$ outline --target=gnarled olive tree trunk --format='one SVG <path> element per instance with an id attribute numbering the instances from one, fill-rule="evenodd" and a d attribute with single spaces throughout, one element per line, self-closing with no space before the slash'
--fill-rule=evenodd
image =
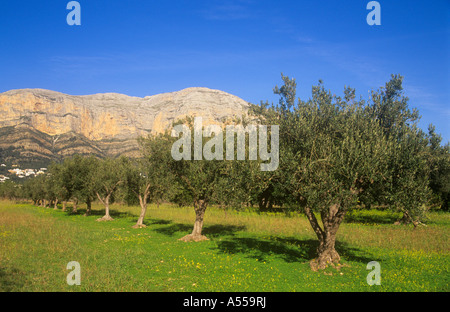
<path id="1" fill-rule="evenodd" d="M 76 198 L 74 198 L 73 203 L 72 213 L 77 213 L 78 199 Z"/>
<path id="2" fill-rule="evenodd" d="M 137 223 L 132 227 L 134 228 L 138 228 L 147 227 L 145 226 L 147 225 L 143 224 L 143 220 L 144 220 L 147 208 L 147 201 L 151 184 L 147 184 L 146 188 L 143 194 L 138 194 L 141 210 Z"/>
<path id="3" fill-rule="evenodd" d="M 325 209 L 321 211 L 321 216 L 323 228 L 321 228 L 318 221 L 310 207 L 305 207 L 305 213 L 311 225 L 319 240 L 319 245 L 317 249 L 317 258 L 310 261 L 310 265 L 313 270 L 321 269 L 338 264 L 341 258 L 335 248 L 336 238 L 336 234 L 345 215 L 346 210 L 340 209 L 338 204 L 334 204 L 329 207 L 329 209 Z"/>
<path id="4" fill-rule="evenodd" d="M 187 241 L 198 241 L 207 240 L 206 236 L 202 235 L 203 221 L 208 202 L 204 199 L 196 199 L 194 202 L 194 207 L 196 215 L 194 226 L 192 233 L 181 238 L 180 240 Z"/>
<path id="5" fill-rule="evenodd" d="M 112 221 L 113 219 L 110 215 L 110 207 L 109 209 L 110 201 L 110 197 L 112 193 L 109 193 L 103 200 L 102 198 L 98 192 L 96 193 L 99 200 L 104 204 L 105 208 L 105 215 L 101 218 L 100 218 L 95 221 Z"/>
<path id="6" fill-rule="evenodd" d="M 90 216 L 91 214 L 91 208 L 92 204 L 90 199 L 86 200 L 86 211 L 84 215 L 85 216 Z"/>

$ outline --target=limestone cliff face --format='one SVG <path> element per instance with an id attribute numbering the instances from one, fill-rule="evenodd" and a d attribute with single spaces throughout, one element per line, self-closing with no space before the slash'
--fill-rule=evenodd
<path id="1" fill-rule="evenodd" d="M 248 112 L 249 104 L 240 98 L 222 91 L 205 88 L 189 88 L 180 91 L 149 96 L 142 98 L 113 93 L 75 96 L 53 91 L 40 89 L 24 89 L 8 91 L 0 94 L 0 129 L 8 129 L 0 133 L 0 150 L 14 146 L 19 146 L 28 153 L 39 151 L 47 155 L 57 152 L 61 156 L 84 152 L 100 154 L 107 156 L 116 156 L 120 154 L 130 155 L 137 151 L 136 138 L 140 136 L 160 132 L 169 127 L 174 121 L 189 116 L 202 116 L 204 124 L 221 122 L 234 116 L 240 117 Z M 28 139 L 21 137 L 20 133 L 27 133 Z M 49 142 L 45 145 L 42 140 Z"/>

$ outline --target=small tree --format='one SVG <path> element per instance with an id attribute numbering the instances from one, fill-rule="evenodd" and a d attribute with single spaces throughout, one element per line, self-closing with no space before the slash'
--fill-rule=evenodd
<path id="1" fill-rule="evenodd" d="M 43 185 L 44 177 L 41 175 L 36 176 L 36 177 L 28 179 L 24 182 L 24 188 L 23 186 L 24 195 L 28 198 L 32 200 L 34 205 L 40 205 L 41 200 L 43 197 L 42 192 L 43 194 Z"/>
<path id="2" fill-rule="evenodd" d="M 66 166 L 63 165 L 65 163 L 57 164 L 56 163 L 49 166 L 48 174 L 50 178 L 49 180 L 51 189 L 54 196 L 54 209 L 56 209 L 58 202 L 62 202 L 63 206 L 62 210 L 65 211 L 66 209 L 66 202 L 70 199 L 71 195 L 70 190 L 70 184 L 69 177 Z"/>
<path id="3" fill-rule="evenodd" d="M 107 158 L 98 162 L 98 167 L 93 177 L 95 188 L 95 193 L 100 202 L 105 206 L 105 215 L 101 218 L 97 219 L 97 221 L 110 221 L 114 219 L 110 215 L 110 205 L 114 200 L 114 194 L 120 185 L 126 181 L 126 172 L 128 165 L 128 161 L 125 157 L 121 157 L 116 159 Z"/>
<path id="4" fill-rule="evenodd" d="M 174 174 L 176 175 L 181 186 L 186 191 L 192 196 L 195 214 L 196 215 L 193 229 L 191 234 L 185 236 L 180 240 L 189 241 L 196 241 L 207 240 L 206 236 L 202 235 L 203 224 L 205 212 L 210 201 L 213 197 L 215 193 L 222 174 L 221 169 L 223 162 L 215 160 L 211 161 L 202 160 L 200 161 L 187 161 L 174 163 L 172 169 Z"/>
<path id="5" fill-rule="evenodd" d="M 73 157 L 65 160 L 64 164 L 67 168 L 69 175 L 70 187 L 72 198 L 74 202 L 74 207 L 73 212 L 77 212 L 77 203 L 83 200 L 86 204 L 86 216 L 90 215 L 91 211 L 91 205 L 97 196 L 96 194 L 95 175 L 98 168 L 98 159 L 93 156 L 84 157 L 80 155 L 74 155 Z"/>
<path id="6" fill-rule="evenodd" d="M 340 257 L 335 247 L 336 235 L 347 211 L 367 192 L 372 193 L 381 202 L 390 204 L 392 208 L 401 208 L 408 211 L 417 211 L 427 199 L 427 189 L 425 181 L 427 176 L 426 156 L 422 134 L 416 128 L 414 122 L 416 116 L 412 112 L 407 119 L 399 119 L 389 110 L 392 105 L 400 107 L 399 111 L 409 113 L 406 104 L 408 99 L 401 97 L 401 79 L 394 75 L 391 81 L 386 84 L 386 90 L 372 93 L 373 103 L 355 100 L 354 90 L 348 87 L 344 91 L 344 98 L 333 95 L 324 89 L 322 82 L 312 88 L 312 98 L 305 102 L 299 99 L 296 103 L 296 81 L 282 75 L 284 84 L 281 88 L 275 87 L 274 92 L 280 95 L 279 105 L 261 111 L 267 120 L 273 123 L 279 123 L 281 128 L 280 142 L 284 164 L 280 164 L 280 170 L 286 171 L 281 176 L 286 189 L 303 209 L 319 241 L 317 252 L 318 257 L 311 262 L 312 269 L 321 269 L 340 261 Z M 376 106 L 382 103 L 382 110 Z M 380 115 L 388 117 L 380 119 Z"/>
<path id="7" fill-rule="evenodd" d="M 173 140 L 166 134 L 160 134 L 138 139 L 143 157 L 137 160 L 128 170 L 128 189 L 138 198 L 141 210 L 137 223 L 132 227 L 137 228 L 145 227 L 144 220 L 146 214 L 148 202 L 152 200 L 161 200 L 170 187 L 173 186 L 173 180 L 168 169 L 168 163 L 170 156 L 170 147 Z"/>
<path id="8" fill-rule="evenodd" d="M 187 193 L 193 200 L 195 215 L 195 219 L 193 231 L 179 240 L 186 241 L 198 241 L 207 240 L 206 236 L 202 235 L 203 224 L 205 212 L 210 201 L 214 199 L 215 193 L 219 191 L 220 180 L 224 177 L 224 161 L 215 159 L 210 160 L 200 159 L 186 159 L 174 160 L 170 154 L 168 166 L 183 191 Z M 188 118 L 184 121 L 187 125 L 182 132 L 182 138 L 186 138 L 189 146 L 184 145 L 182 148 L 184 154 L 186 148 L 191 150 L 190 142 L 195 141 L 194 136 L 197 135 L 203 136 L 203 129 L 195 129 L 189 130 L 193 128 L 193 118 Z M 202 138 L 197 147 L 203 150 L 205 142 Z M 222 138 L 219 143 L 223 144 Z"/>
<path id="9" fill-rule="evenodd" d="M 19 185 L 11 181 L 6 181 L 1 183 L 0 184 L 0 198 L 2 198 L 10 200 L 15 200 L 21 196 L 24 196 L 21 194 L 25 193 L 20 190 Z"/>

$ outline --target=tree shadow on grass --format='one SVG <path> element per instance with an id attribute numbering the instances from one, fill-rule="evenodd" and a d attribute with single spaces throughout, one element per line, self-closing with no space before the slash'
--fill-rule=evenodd
<path id="1" fill-rule="evenodd" d="M 215 224 L 211 225 L 205 225 L 203 229 L 203 234 L 207 237 L 215 241 L 217 247 L 211 247 L 221 252 L 236 254 L 242 254 L 247 257 L 269 262 L 272 257 L 280 258 L 289 263 L 298 262 L 308 262 L 317 257 L 316 251 L 318 246 L 318 241 L 314 239 L 300 239 L 292 237 L 287 237 L 271 236 L 267 238 L 238 236 L 237 232 L 246 230 L 245 226 Z M 154 225 L 162 225 L 153 231 L 172 237 L 178 234 L 189 234 L 193 228 L 193 224 L 179 223 L 173 223 L 172 221 L 161 219 L 152 219 L 147 223 Z M 363 254 L 362 250 L 348 246 L 347 243 L 336 241 L 336 250 L 344 261 L 354 261 L 363 263 L 367 263 L 374 260 Z"/>
<path id="2" fill-rule="evenodd" d="M 236 232 L 243 231 L 247 228 L 246 227 L 242 225 L 227 225 L 216 224 L 212 225 L 209 225 L 204 227 L 203 231 L 202 231 L 204 235 L 210 238 L 217 238 L 223 236 L 234 236 Z"/>
<path id="3" fill-rule="evenodd" d="M 271 257 L 277 257 L 289 263 L 298 262 L 308 262 L 318 256 L 316 252 L 318 245 L 318 241 L 313 239 L 298 239 L 291 237 L 280 237 L 272 236 L 267 239 L 263 239 L 255 237 L 228 237 L 225 239 L 217 241 L 217 248 L 219 251 L 233 254 L 242 254 L 247 257 L 264 261 L 269 262 Z M 354 261 L 367 263 L 373 260 L 361 255 L 360 249 L 351 248 L 344 243 L 336 242 L 336 251 L 340 254 L 342 259 L 346 261 Z"/>
<path id="4" fill-rule="evenodd" d="M 112 209 L 110 209 L 110 216 L 114 218 L 139 218 L 136 215 L 126 211 L 119 211 Z M 103 216 L 105 215 L 105 211 L 103 210 L 104 211 L 99 211 L 99 214 L 97 214 Z"/>
<path id="5" fill-rule="evenodd" d="M 305 261 L 313 258 L 313 256 L 317 247 L 317 242 L 310 240 L 301 241 L 302 247 L 298 248 L 281 241 L 271 240 L 249 237 L 232 237 L 226 239 L 217 241 L 217 248 L 222 252 L 234 254 L 243 254 L 244 256 L 262 261 L 269 261 L 269 258 L 275 255 L 287 262 L 294 262 Z"/>
<path id="6" fill-rule="evenodd" d="M 168 226 L 160 227 L 153 230 L 157 232 L 169 236 L 173 236 L 177 233 L 186 234 L 190 234 L 193 228 L 193 224 L 179 223 L 174 223 L 171 221 L 160 219 L 153 219 L 150 224 L 162 225 L 166 225 Z M 209 238 L 214 238 L 222 236 L 227 236 L 234 235 L 235 232 L 245 230 L 244 226 L 227 225 L 215 224 L 213 225 L 205 225 L 203 228 L 202 234 Z"/>
<path id="7" fill-rule="evenodd" d="M 149 220 L 151 221 L 149 222 L 144 221 L 144 223 L 160 225 L 165 225 L 170 224 L 173 222 L 169 220 L 159 219 L 151 219 L 153 220 Z"/>
<path id="8" fill-rule="evenodd" d="M 25 277 L 24 273 L 15 268 L 8 268 L 0 267 L 0 292 L 4 292 L 19 291 L 22 289 L 25 284 Z"/>
<path id="9" fill-rule="evenodd" d="M 113 219 L 122 218 L 137 218 L 136 215 L 129 212 L 119 211 L 112 209 L 111 208 L 109 213 L 110 215 Z M 78 207 L 77 212 L 74 213 L 71 208 L 64 212 L 69 216 L 78 215 L 84 215 L 88 209 L 84 208 L 79 208 Z M 103 217 L 105 214 L 105 210 L 91 210 L 90 215 L 91 216 L 96 216 Z"/>
<path id="10" fill-rule="evenodd" d="M 170 223 L 169 225 L 162 227 L 154 229 L 155 232 L 163 234 L 171 237 L 181 232 L 182 233 L 186 233 L 192 230 L 192 225 L 177 223 Z"/>

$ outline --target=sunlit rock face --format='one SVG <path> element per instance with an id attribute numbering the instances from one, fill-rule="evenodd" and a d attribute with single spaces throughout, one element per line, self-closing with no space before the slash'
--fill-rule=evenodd
<path id="1" fill-rule="evenodd" d="M 114 157 L 119 155 L 136 156 L 138 149 L 136 138 L 163 131 L 171 126 L 173 122 L 188 116 L 202 116 L 204 125 L 215 123 L 221 123 L 234 117 L 241 117 L 248 112 L 249 104 L 240 98 L 222 91 L 196 87 L 175 92 L 159 94 L 142 98 L 113 93 L 76 96 L 43 89 L 24 89 L 8 91 L 0 94 L 0 158 L 12 157 L 11 154 L 32 157 L 50 159 L 77 154 L 91 154 Z"/>

